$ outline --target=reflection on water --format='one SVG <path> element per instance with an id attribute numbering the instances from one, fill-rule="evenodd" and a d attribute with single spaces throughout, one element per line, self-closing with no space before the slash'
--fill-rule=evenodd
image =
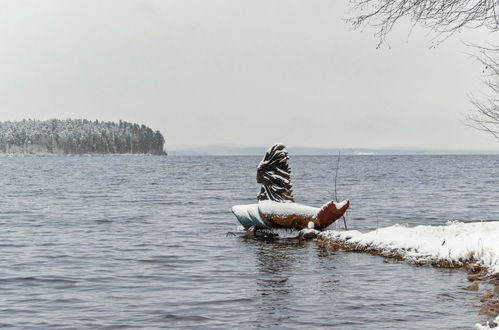
<path id="1" fill-rule="evenodd" d="M 460 271 L 427 267 L 417 267 L 400 262 L 364 254 L 342 252 L 310 241 L 306 242 L 293 239 L 260 239 L 239 237 L 253 252 L 257 273 L 255 277 L 255 292 L 258 296 L 255 317 L 256 328 L 281 327 L 294 329 L 307 326 L 315 328 L 326 328 L 333 327 L 353 329 L 361 329 L 369 325 L 369 329 L 417 329 L 430 328 L 434 329 L 469 328 L 478 317 L 476 313 L 479 307 L 478 296 L 462 289 L 467 283 L 464 275 Z"/>
<path id="2" fill-rule="evenodd" d="M 270 243 L 264 243 L 257 246 L 256 255 L 256 266 L 259 276 L 257 283 L 257 291 L 263 296 L 270 296 L 274 299 L 279 299 L 281 296 L 289 294 L 289 292 L 293 290 L 286 274 L 291 270 L 292 264 L 292 256 L 290 255 L 291 249 L 287 246 L 283 246 L 279 244 L 275 245 Z"/>

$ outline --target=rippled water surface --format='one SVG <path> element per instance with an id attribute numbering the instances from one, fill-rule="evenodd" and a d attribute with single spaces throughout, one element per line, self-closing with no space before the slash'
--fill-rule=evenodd
<path id="1" fill-rule="evenodd" d="M 461 289 L 469 285 L 464 272 L 414 266 L 368 255 L 335 251 L 310 242 L 281 239 L 270 240 L 247 238 L 239 231 L 230 209 L 233 204 L 253 203 L 259 189 L 255 181 L 256 165 L 261 157 L 48 157 L 0 157 L 0 327 L 23 329 L 122 329 L 126 328 L 259 329 L 263 328 L 304 329 L 332 328 L 343 329 L 435 329 L 468 328 L 485 318 L 478 315 L 480 294 Z M 499 219 L 499 156 L 344 156 L 341 161 L 338 186 L 339 198 L 349 198 L 352 205 L 347 217 L 350 229 L 369 230 L 398 223 L 442 225 L 449 220 L 474 221 Z M 318 207 L 331 198 L 336 157 L 301 157 L 291 158 L 296 201 Z"/>

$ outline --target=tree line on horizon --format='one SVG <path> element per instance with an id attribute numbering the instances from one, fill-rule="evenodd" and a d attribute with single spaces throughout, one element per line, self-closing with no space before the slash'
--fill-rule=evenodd
<path id="1" fill-rule="evenodd" d="M 6 121 L 0 122 L 0 153 L 19 154 L 34 154 L 38 153 L 57 154 L 142 154 L 165 155 L 164 146 L 165 140 L 160 131 L 155 131 L 144 125 L 123 121 L 115 122 L 80 119 L 69 119 L 63 120 L 53 119 L 44 121 L 40 120 L 25 119 L 21 121 Z"/>

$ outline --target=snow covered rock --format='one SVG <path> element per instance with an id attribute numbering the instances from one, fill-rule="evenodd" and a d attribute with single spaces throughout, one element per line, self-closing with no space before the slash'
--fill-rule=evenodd
<path id="1" fill-rule="evenodd" d="M 484 325 L 480 324 L 476 324 L 475 327 L 478 330 L 482 330 L 497 329 L 497 327 L 499 323 L 499 316 L 497 316 L 494 321 L 490 321 L 485 323 Z"/>

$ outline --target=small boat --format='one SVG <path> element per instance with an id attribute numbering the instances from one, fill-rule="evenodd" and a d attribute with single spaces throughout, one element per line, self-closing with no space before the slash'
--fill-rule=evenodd
<path id="1" fill-rule="evenodd" d="M 237 205 L 232 207 L 232 211 L 242 226 L 246 229 L 261 229 L 280 228 L 300 230 L 306 228 L 313 228 L 319 230 L 323 230 L 342 217 L 349 207 L 350 203 L 346 200 L 341 202 L 329 201 L 321 207 L 313 207 L 301 204 L 295 203 L 292 194 L 292 187 L 290 179 L 290 175 L 291 171 L 288 165 L 288 154 L 284 145 L 280 143 L 275 143 L 267 152 L 263 159 L 258 166 L 257 173 L 257 182 L 262 185 L 260 192 L 257 198 L 258 203 L 246 205 Z"/>

